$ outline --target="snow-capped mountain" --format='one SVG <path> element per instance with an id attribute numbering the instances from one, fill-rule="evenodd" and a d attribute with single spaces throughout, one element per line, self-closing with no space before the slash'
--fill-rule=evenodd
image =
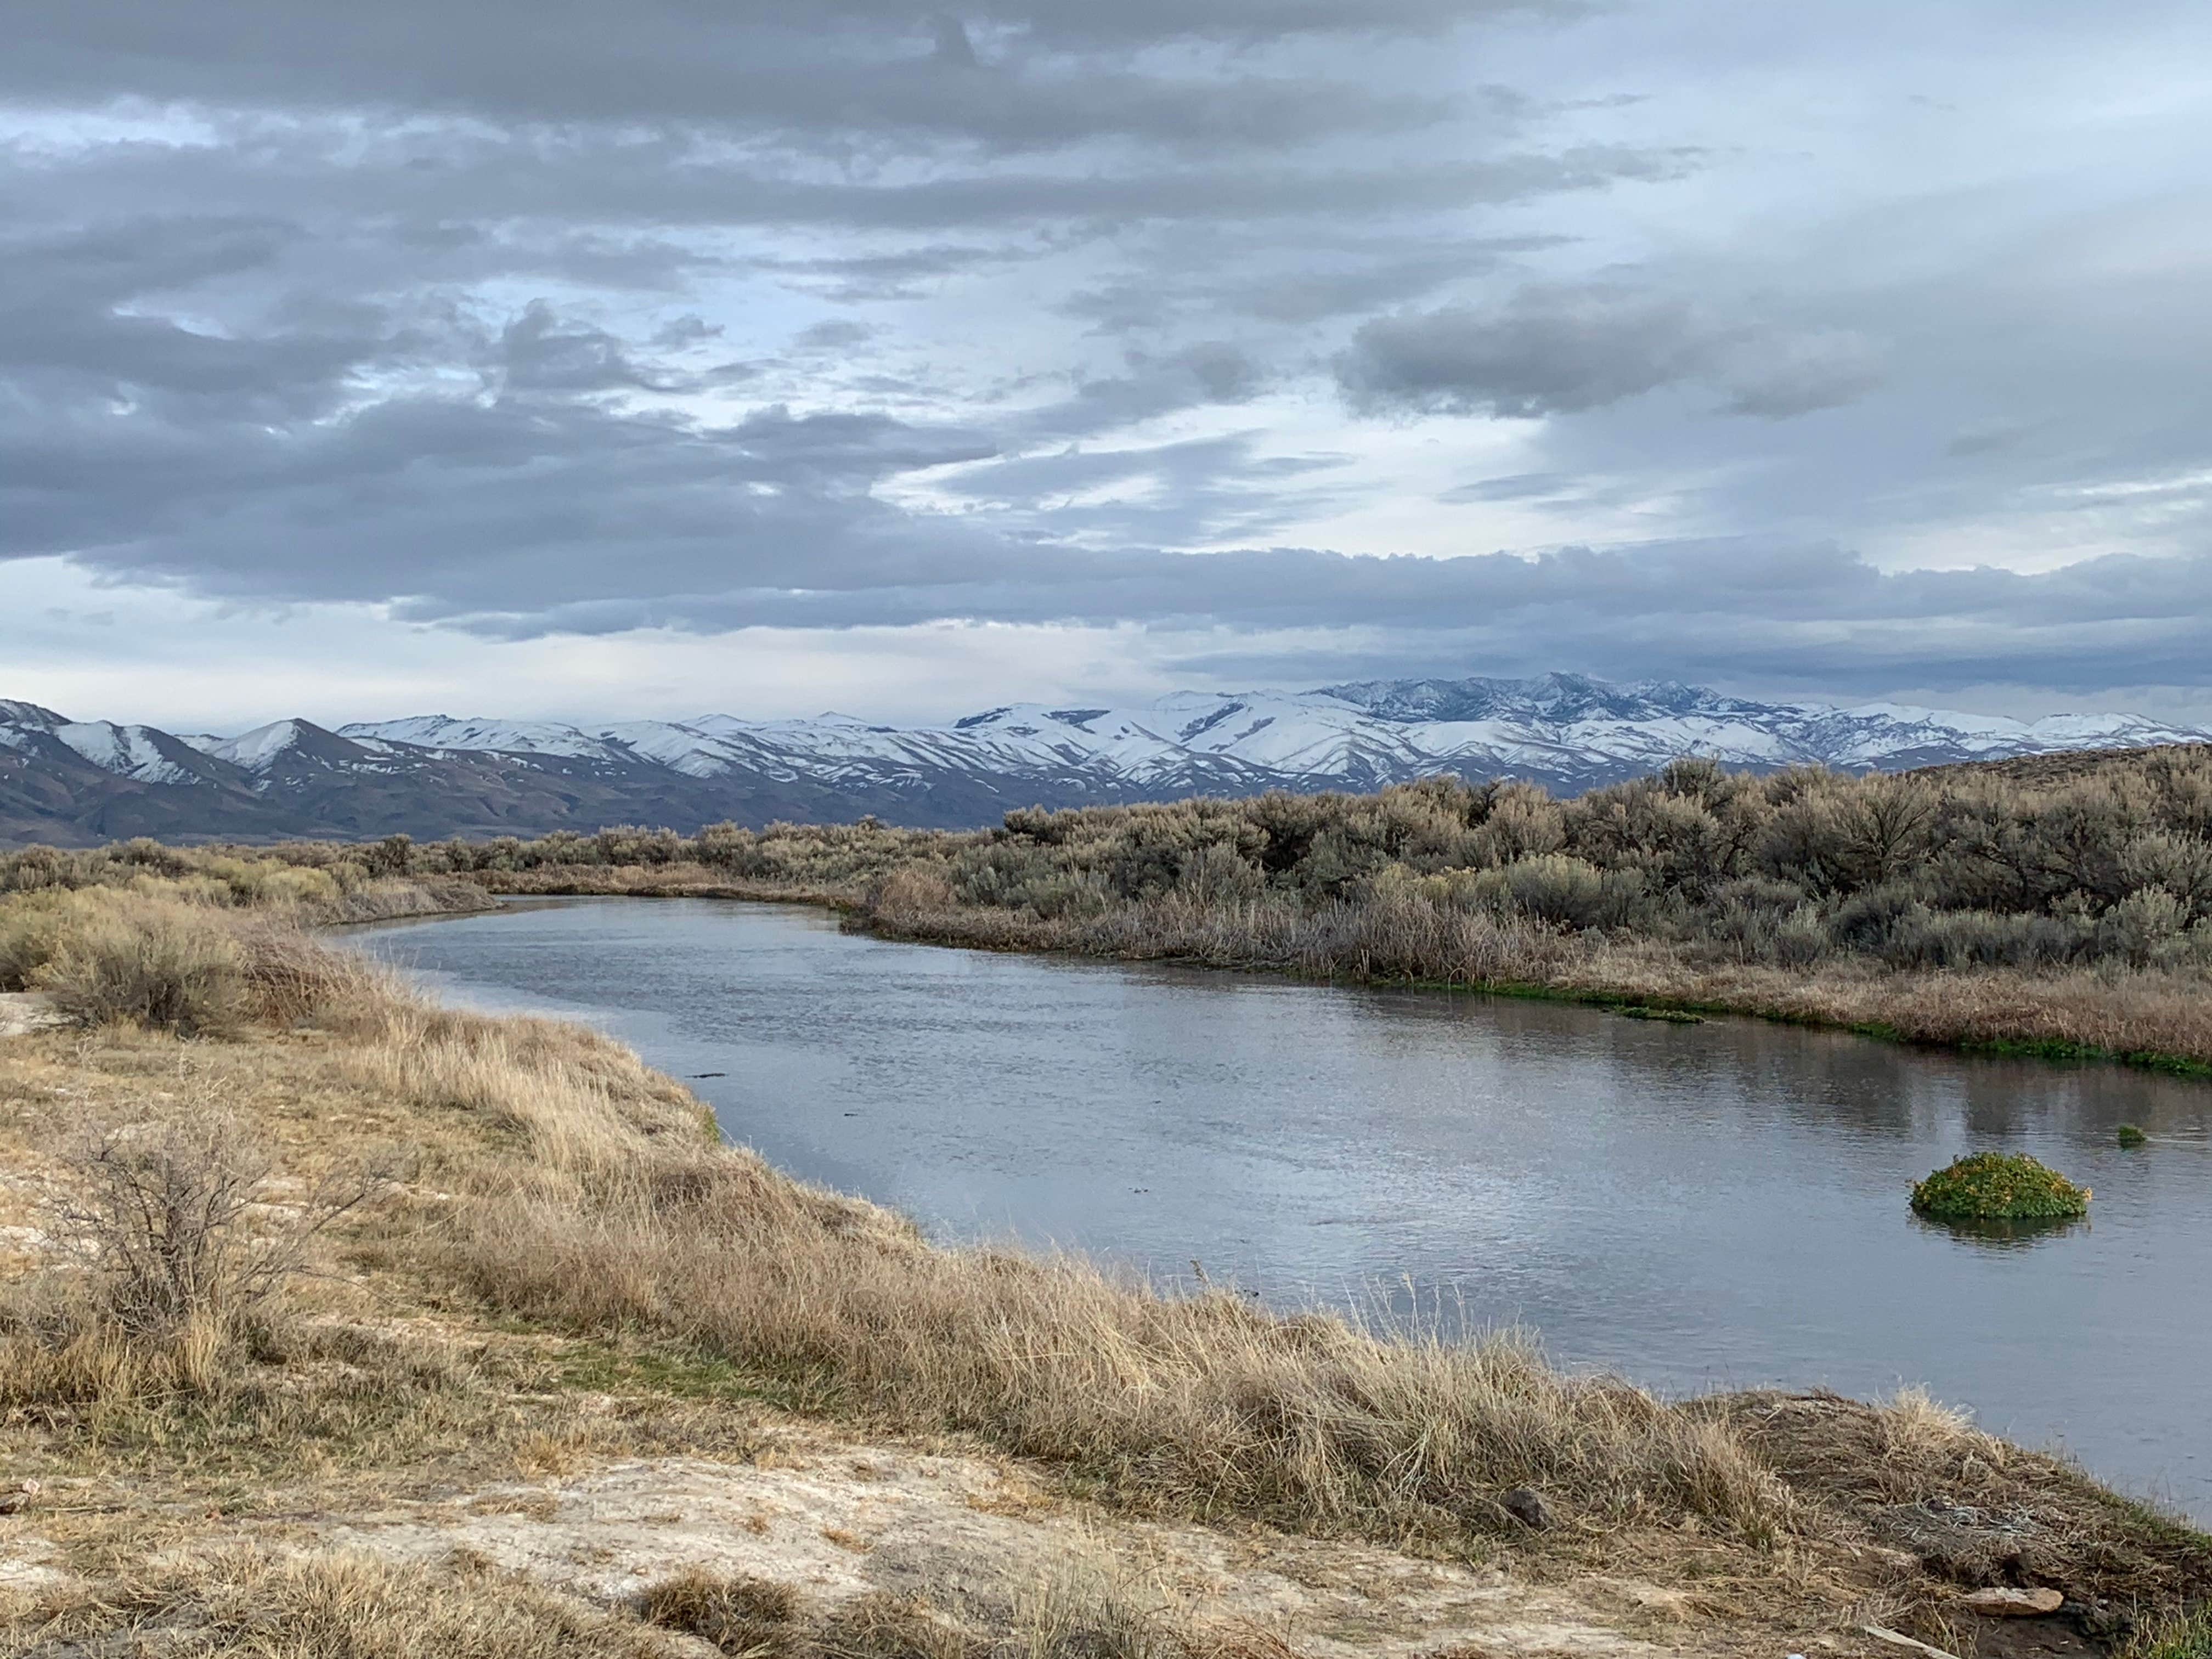
<path id="1" fill-rule="evenodd" d="M 717 714 L 684 720 L 574 725 L 428 715 L 327 728 L 283 720 L 228 738 L 72 720 L 33 704 L 0 702 L 0 839 L 94 840 L 125 834 L 238 836 L 520 833 L 630 821 L 693 827 L 712 820 L 840 819 L 870 812 L 892 821 L 945 827 L 987 823 L 1017 805 L 1069 805 L 1268 790 L 1365 789 L 1436 773 L 1526 778 L 1570 793 L 1695 754 L 1759 770 L 1805 763 L 1868 771 L 2065 750 L 2212 740 L 2212 733 L 2125 714 L 2063 715 L 2028 722 L 1887 704 L 1763 703 L 1665 682 L 1618 686 L 1576 675 L 1528 679 L 1400 680 L 1347 684 L 1303 692 L 1179 693 L 1127 708 L 1002 704 L 937 726 L 876 724 L 842 714 L 759 722 Z"/>

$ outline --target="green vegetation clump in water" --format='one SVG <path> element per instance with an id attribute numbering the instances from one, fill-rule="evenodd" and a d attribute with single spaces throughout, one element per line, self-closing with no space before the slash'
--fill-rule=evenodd
<path id="1" fill-rule="evenodd" d="M 1964 1157 L 1915 1185 L 1911 1200 L 1914 1211 L 1938 1220 L 2040 1220 L 2078 1218 L 2087 1213 L 2091 1193 L 2025 1154 L 1984 1153 Z"/>
<path id="2" fill-rule="evenodd" d="M 2131 1124 L 2122 1124 L 2117 1131 L 2117 1139 L 2118 1145 L 2124 1148 L 2139 1148 L 2148 1144 L 2148 1137 L 2142 1129 Z"/>

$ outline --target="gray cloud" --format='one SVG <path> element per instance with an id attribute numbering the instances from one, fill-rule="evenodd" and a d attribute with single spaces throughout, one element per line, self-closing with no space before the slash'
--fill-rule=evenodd
<path id="1" fill-rule="evenodd" d="M 1885 684 L 2203 683 L 2212 469 L 2202 408 L 2212 347 L 2196 322 L 2212 258 L 2185 233 L 2212 214 L 2195 112 L 2116 118 L 2095 96 L 2212 46 L 2206 15 L 2173 3 L 1817 6 L 1748 33 L 1721 7 L 1466 0 L 1008 0 L 911 9 L 873 0 L 318 5 L 281 0 L 78 0 L 19 30 L 0 64 L 0 559 L 64 556 L 112 582 L 160 582 L 247 605 L 363 600 L 462 635 L 1002 621 L 1313 636 L 1304 679 L 1480 651 L 1494 662 L 1879 690 Z"/>
<path id="2" fill-rule="evenodd" d="M 422 110 L 503 123 L 692 124 L 823 142 L 834 133 L 908 134 L 1013 152 L 1115 136 L 1210 147 L 1301 142 L 1317 131 L 1427 125 L 1443 110 L 1441 99 L 1339 77 L 1272 71 L 1255 53 L 1304 40 L 1443 31 L 1482 17 L 1571 10 L 1541 0 L 1411 0 L 1362 5 L 1322 0 L 1287 5 L 1232 0 L 1106 7 L 1050 3 L 972 6 L 961 17 L 893 4 L 732 3 L 712 8 L 665 0 L 623 8 L 489 0 L 461 9 L 410 0 L 362 7 L 291 6 L 276 0 L 206 0 L 186 17 L 151 0 L 81 0 L 17 33 L 0 69 L 0 90 L 40 100 L 124 95 L 252 109 Z M 1144 65 L 1174 46 L 1215 53 L 1207 74 Z"/>
<path id="3" fill-rule="evenodd" d="M 1445 561 L 1362 558 L 1294 549 L 1194 556 L 1006 548 L 994 556 L 934 549 L 923 582 L 853 588 L 691 595 L 673 609 L 616 599 L 579 602 L 552 613 L 562 628 L 615 632 L 648 622 L 690 627 L 897 625 L 946 617 L 1019 623 L 1143 623 L 1170 631 L 1233 623 L 1258 633 L 1323 629 L 1349 636 L 1293 654 L 1227 652 L 1189 659 L 1189 667 L 1213 677 L 1304 679 L 1348 664 L 1390 672 L 1488 664 L 1515 672 L 1560 665 L 1618 676 L 1679 675 L 1871 696 L 1903 683 L 1939 690 L 2003 683 L 2085 695 L 2117 684 L 2212 687 L 2202 641 L 2212 622 L 2212 561 L 2106 557 L 2032 576 L 1999 570 L 1887 573 L 1840 549 L 1690 543 L 1608 551 L 1571 549 L 1534 559 L 1500 554 Z M 493 635 L 535 631 L 546 618 L 479 612 L 467 624 Z M 2116 653 L 2130 678 L 2115 678 Z"/>
<path id="4" fill-rule="evenodd" d="M 1586 411 L 1684 382 L 1712 382 L 1724 391 L 1728 412 L 1782 418 L 1848 402 L 1871 389 L 1878 378 L 1869 343 L 1838 331 L 1794 334 L 1770 327 L 1714 322 L 1686 299 L 1613 283 L 1531 285 L 1493 307 L 1458 306 L 1376 319 L 1362 325 L 1334 363 L 1340 386 L 1353 408 L 1365 413 L 1418 412 L 1526 419 Z"/>

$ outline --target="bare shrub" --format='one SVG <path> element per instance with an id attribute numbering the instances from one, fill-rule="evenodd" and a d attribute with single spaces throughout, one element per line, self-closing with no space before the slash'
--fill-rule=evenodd
<path id="1" fill-rule="evenodd" d="M 328 1183 L 295 1205 L 272 1204 L 274 1163 L 229 1115 L 206 1109 L 88 1127 L 67 1145 L 46 1205 L 49 1232 L 76 1255 L 97 1284 L 100 1312 L 128 1339 L 171 1339 L 189 1330 L 228 1339 L 303 1270 L 314 1238 L 385 1184 L 381 1172 L 353 1175 Z"/>

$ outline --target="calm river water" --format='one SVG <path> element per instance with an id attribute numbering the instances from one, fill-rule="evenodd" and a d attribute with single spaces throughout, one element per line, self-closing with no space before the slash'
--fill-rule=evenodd
<path id="1" fill-rule="evenodd" d="M 2103 1478 L 2212 1521 L 2212 1086 L 2124 1071 L 1958 1057 L 1741 1020 L 1671 1026 L 1562 1006 L 980 953 L 849 937 L 819 912 L 714 902 L 586 899 L 373 930 L 364 940 L 456 1001 L 556 1012 L 614 1032 L 713 1103 L 725 1131 L 790 1171 L 901 1207 L 945 1237 L 1008 1237 L 1079 1248 L 1184 1277 L 1194 1261 L 1280 1304 L 1385 1297 L 1482 1325 L 1526 1324 L 1565 1365 L 1613 1368 L 1668 1392 L 1782 1383 L 1868 1395 L 1919 1383 L 2013 1439 L 2071 1450 Z M 1957 1237 L 1908 1213 L 1910 1182 L 1964 1150 L 2028 1151 L 2095 1188 L 2090 1224 L 2004 1243 Z M 2116 1146 L 2123 1121 L 2151 1133 L 2145 1150 Z"/>

